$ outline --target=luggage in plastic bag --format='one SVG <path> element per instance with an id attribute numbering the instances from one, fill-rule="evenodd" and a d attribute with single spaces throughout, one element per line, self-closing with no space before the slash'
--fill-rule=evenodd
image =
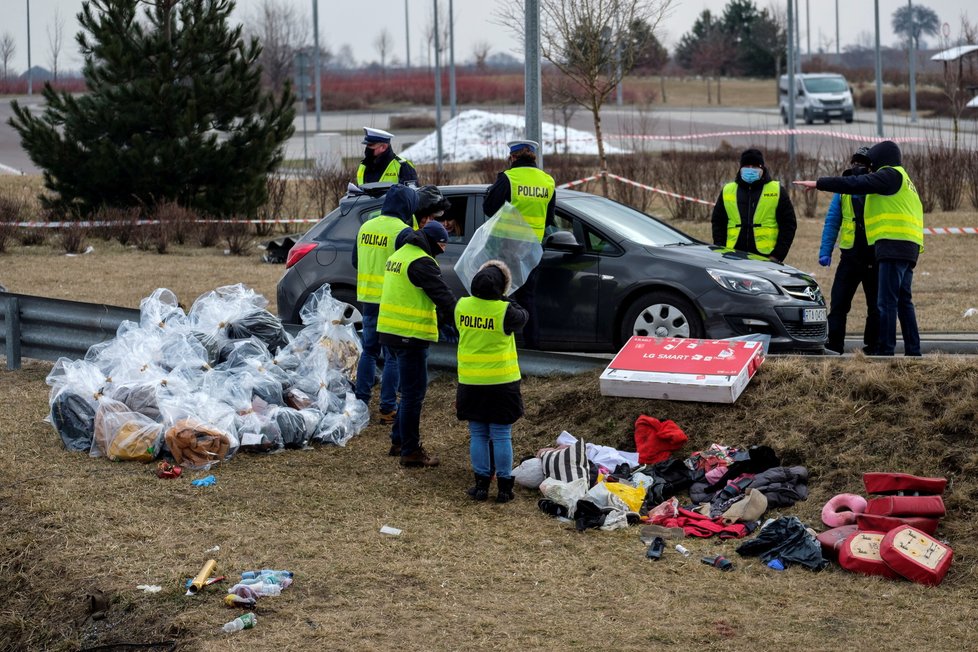
<path id="1" fill-rule="evenodd" d="M 325 352 L 329 367 L 339 370 L 353 384 L 356 379 L 356 371 L 362 348 L 362 344 L 353 324 L 349 322 L 346 314 L 348 306 L 332 297 L 329 285 L 326 284 L 312 294 L 300 311 L 300 318 L 306 326 L 296 337 L 291 350 L 300 356 L 314 354 L 318 348 Z"/>
<path id="2" fill-rule="evenodd" d="M 140 326 L 145 330 L 173 328 L 186 325 L 186 313 L 179 303 L 176 296 L 170 289 L 160 288 L 140 301 Z"/>
<path id="3" fill-rule="evenodd" d="M 466 290 L 471 294 L 471 280 L 485 262 L 495 259 L 506 263 L 512 275 L 511 293 L 524 284 L 528 276 L 539 263 L 542 257 L 543 250 L 537 235 L 520 213 L 512 204 L 506 202 L 500 210 L 477 229 L 454 267 L 455 271 Z"/>
<path id="4" fill-rule="evenodd" d="M 351 392 L 346 395 L 343 411 L 333 412 L 325 412 L 319 425 L 319 429 L 313 439 L 317 441 L 343 446 L 354 436 L 358 434 L 365 428 L 369 421 L 369 412 L 366 403 L 356 398 L 354 394 Z"/>
<path id="5" fill-rule="evenodd" d="M 86 360 L 70 360 L 66 358 L 59 358 L 46 378 L 46 382 L 51 388 L 49 395 L 50 412 L 47 418 L 52 424 L 68 450 L 79 452 L 90 452 L 94 430 L 94 418 L 98 403 L 110 381 L 96 365 Z"/>
<path id="6" fill-rule="evenodd" d="M 290 339 L 280 321 L 265 310 L 268 300 L 242 284 L 221 287 L 202 295 L 194 302 L 188 315 L 188 321 L 194 330 L 201 334 L 201 342 L 209 352 L 218 352 L 230 339 L 244 339 L 254 336 L 264 342 L 270 351 L 276 351 L 286 345 Z"/>

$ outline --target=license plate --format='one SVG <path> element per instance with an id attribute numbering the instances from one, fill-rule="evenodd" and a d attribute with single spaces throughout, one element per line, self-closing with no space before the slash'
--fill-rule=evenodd
<path id="1" fill-rule="evenodd" d="M 825 322 L 827 317 L 827 308 L 809 308 L 807 309 L 803 309 L 802 314 L 802 323 L 818 323 Z"/>
<path id="2" fill-rule="evenodd" d="M 841 115 L 842 113 L 841 111 L 837 110 L 833 110 L 828 112 L 829 115 Z"/>

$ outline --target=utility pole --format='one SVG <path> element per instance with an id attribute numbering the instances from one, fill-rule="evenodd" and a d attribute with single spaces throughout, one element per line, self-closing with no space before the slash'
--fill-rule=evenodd
<path id="1" fill-rule="evenodd" d="M 454 29 L 453 0 L 449 0 L 449 35 L 450 39 L 449 48 L 449 70 L 450 118 L 456 117 L 456 75 L 454 55 Z"/>
<path id="2" fill-rule="evenodd" d="M 615 37 L 616 47 L 616 74 L 618 81 L 616 91 L 616 104 L 620 109 L 623 105 L 623 79 L 621 61 L 621 40 L 619 16 L 616 12 L 616 33 Z"/>
<path id="3" fill-rule="evenodd" d="M 810 1 L 806 0 L 806 52 L 810 58 L 812 54 L 810 36 Z"/>
<path id="4" fill-rule="evenodd" d="M 909 74 L 910 96 L 910 120 L 912 124 L 917 122 L 916 92 L 915 79 L 915 67 L 916 49 L 914 23 L 912 0 L 908 0 L 908 4 L 910 24 L 909 37 L 910 41 L 909 46 Z"/>
<path id="5" fill-rule="evenodd" d="M 27 20 L 27 60 L 28 68 L 27 72 L 28 92 L 28 96 L 32 95 L 32 75 L 31 52 L 30 25 L 30 0 L 26 0 Z"/>
<path id="6" fill-rule="evenodd" d="M 315 103 L 315 114 L 316 129 L 317 133 L 321 131 L 321 111 L 322 107 L 321 100 L 322 93 L 321 84 L 321 63 L 319 37 L 318 0 L 313 0 L 314 46 L 314 71 L 315 79 L 314 83 Z M 304 105 L 304 116 L 306 108 Z"/>
<path id="7" fill-rule="evenodd" d="M 405 28 L 406 50 L 406 70 L 410 71 L 411 66 L 410 59 L 410 34 L 409 15 L 408 0 L 405 0 L 404 4 L 405 8 Z"/>
<path id="8" fill-rule="evenodd" d="M 883 129 L 882 96 L 882 69 L 880 43 L 879 1 L 880 0 L 874 0 L 875 24 L 875 64 L 876 86 L 876 112 L 877 134 L 882 139 L 884 135 Z"/>
<path id="9" fill-rule="evenodd" d="M 836 36 L 835 40 L 836 46 L 836 55 L 840 57 L 840 40 L 839 17 L 839 5 L 838 0 L 835 0 L 835 18 Z"/>
<path id="10" fill-rule="evenodd" d="M 436 113 L 435 117 L 436 125 L 437 157 L 436 162 L 439 173 L 443 170 L 443 149 L 441 116 L 442 100 L 439 27 L 438 20 L 438 0 L 433 0 L 434 16 L 434 45 L 435 67 L 435 101 Z"/>
<path id="11" fill-rule="evenodd" d="M 789 169 L 794 170 L 794 166 L 796 150 L 796 143 L 794 130 L 796 129 L 796 93 L 795 61 L 797 57 L 797 50 L 790 35 L 793 34 L 795 19 L 792 0 L 787 1 L 787 30 L 789 37 L 787 41 L 787 64 L 788 120 L 789 134 L 788 138 L 789 156 Z"/>
<path id="12" fill-rule="evenodd" d="M 540 145 L 537 156 L 538 167 L 543 168 L 544 146 L 542 135 L 542 96 L 541 83 L 539 5 L 539 0 L 525 0 L 525 9 L 525 130 L 526 138 L 538 142 Z"/>
<path id="13" fill-rule="evenodd" d="M 799 0 L 794 0 L 795 25 L 792 34 L 795 40 L 795 52 L 796 72 L 800 73 L 802 69 L 801 61 L 800 32 L 800 23 Z"/>

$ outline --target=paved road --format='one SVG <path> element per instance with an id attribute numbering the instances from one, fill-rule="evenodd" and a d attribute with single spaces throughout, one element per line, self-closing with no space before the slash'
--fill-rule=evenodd
<path id="1" fill-rule="evenodd" d="M 602 124 L 609 143 L 629 149 L 684 149 L 690 147 L 712 150 L 725 141 L 736 149 L 754 144 L 767 149 L 787 149 L 787 136 L 777 134 L 755 135 L 722 135 L 691 139 L 679 137 L 737 131 L 779 131 L 785 129 L 776 108 L 740 109 L 714 108 L 683 109 L 663 107 L 642 111 L 629 107 L 619 109 L 612 104 L 602 112 Z M 843 157 L 857 144 L 870 143 L 878 139 L 874 111 L 857 111 L 853 123 L 836 122 L 808 126 L 799 121 L 798 129 L 806 133 L 796 136 L 797 151 Z M 362 126 L 388 127 L 391 116 L 407 113 L 435 114 L 430 108 L 405 111 L 323 112 L 318 131 L 338 132 L 342 157 L 355 157 L 361 155 L 360 130 Z M 911 150 L 920 143 L 953 142 L 952 122 L 948 119 L 921 119 L 914 125 L 904 115 L 884 115 L 884 137 L 898 139 L 906 150 Z M 12 113 L 9 97 L 0 100 L 0 172 L 14 170 L 36 175 L 38 171 L 20 146 L 18 135 L 7 122 Z M 297 135 L 288 141 L 286 159 L 300 159 L 303 155 L 303 131 L 311 134 L 317 131 L 316 117 L 311 113 L 304 119 L 301 113 L 295 120 Z M 961 144 L 973 149 L 978 143 L 978 123 L 971 121 L 962 124 Z M 593 133 L 593 124 L 589 114 L 578 109 L 568 126 Z M 396 145 L 399 152 L 427 134 L 422 130 L 399 133 Z M 517 106 L 499 107 L 464 107 L 481 108 L 488 111 L 521 114 L 523 109 Z M 16 98 L 36 111 L 40 108 L 41 97 L 36 96 Z M 544 111 L 544 120 L 553 120 L 548 111 Z M 443 112 L 443 121 L 449 120 L 447 107 Z"/>

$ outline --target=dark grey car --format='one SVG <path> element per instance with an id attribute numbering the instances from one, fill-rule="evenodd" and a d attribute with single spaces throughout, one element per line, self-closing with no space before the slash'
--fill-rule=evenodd
<path id="1" fill-rule="evenodd" d="M 827 334 L 825 301 L 813 277 L 789 266 L 739 252 L 705 244 L 642 212 L 599 196 L 568 190 L 557 190 L 556 228 L 548 228 L 539 274 L 536 299 L 542 348 L 555 351 L 614 352 L 633 334 L 667 337 L 723 338 L 760 333 L 771 335 L 771 350 L 821 352 Z M 278 315 L 287 323 L 299 323 L 299 312 L 311 293 L 328 282 L 335 297 L 351 305 L 350 318 L 358 319 L 352 251 L 359 225 L 379 212 L 383 198 L 364 195 L 344 198 L 338 207 L 306 233 L 289 252 L 286 271 L 277 287 Z M 461 297 L 466 294 L 453 268 L 471 235 L 485 220 L 482 208 L 486 185 L 445 186 L 440 189 L 452 206 L 445 216 L 456 219 L 464 235 L 454 237 L 438 260 L 448 285 Z"/>

